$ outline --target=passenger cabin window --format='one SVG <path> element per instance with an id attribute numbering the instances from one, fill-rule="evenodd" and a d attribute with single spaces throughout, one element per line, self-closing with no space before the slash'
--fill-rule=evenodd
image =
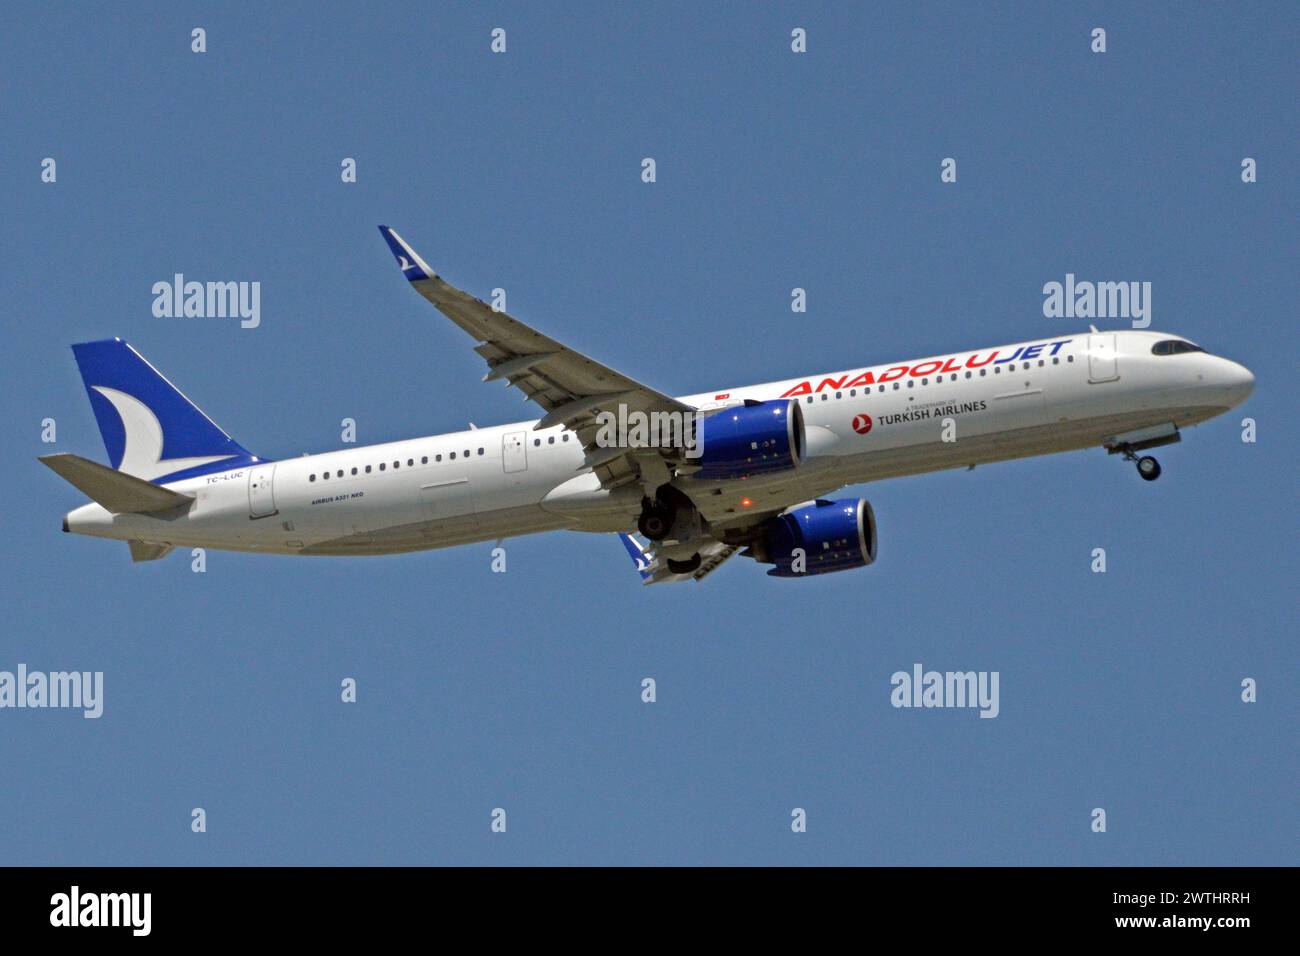
<path id="1" fill-rule="evenodd" d="M 1169 355 L 1204 351 L 1201 347 L 1183 340 L 1163 340 L 1154 344 L 1151 351 L 1156 355 Z"/>

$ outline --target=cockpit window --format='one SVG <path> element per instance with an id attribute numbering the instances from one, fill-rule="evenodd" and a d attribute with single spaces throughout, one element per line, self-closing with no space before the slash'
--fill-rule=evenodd
<path id="1" fill-rule="evenodd" d="M 1152 348 L 1152 354 L 1159 355 L 1168 355 L 1204 351 L 1202 348 L 1190 342 L 1182 340 L 1163 340 L 1154 344 Z"/>

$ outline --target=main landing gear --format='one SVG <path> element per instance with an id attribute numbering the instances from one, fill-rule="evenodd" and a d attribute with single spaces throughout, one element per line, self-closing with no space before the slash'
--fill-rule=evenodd
<path id="1" fill-rule="evenodd" d="M 642 503 L 642 512 L 638 520 L 638 529 L 642 535 L 651 541 L 656 542 L 666 539 L 671 531 L 675 517 L 675 509 L 670 501 L 645 497 Z"/>
<path id="2" fill-rule="evenodd" d="M 1154 481 L 1160 477 L 1162 469 L 1157 459 L 1151 456 L 1138 456 L 1135 450 L 1131 447 L 1124 447 L 1119 449 L 1126 460 L 1134 461 L 1139 475 L 1144 481 Z"/>
<path id="3" fill-rule="evenodd" d="M 693 574 L 702 566 L 702 557 L 697 549 L 704 536 L 701 518 L 690 498 L 670 485 L 661 485 L 653 497 L 648 495 L 642 498 L 642 508 L 637 525 L 641 534 L 659 547 L 653 549 L 671 573 L 680 575 Z"/>
<path id="4" fill-rule="evenodd" d="M 653 497 L 646 495 L 642 500 L 642 508 L 638 523 L 638 529 L 643 536 L 653 542 L 659 542 L 672 538 L 687 540 L 699 534 L 698 514 L 690 499 L 676 488 L 667 484 L 659 487 Z"/>
<path id="5" fill-rule="evenodd" d="M 683 561 L 676 560 L 671 558 L 666 559 L 666 563 L 669 571 L 675 574 L 691 574 L 698 570 L 701 565 L 702 561 L 701 557 L 699 553 L 695 553 L 691 558 Z"/>

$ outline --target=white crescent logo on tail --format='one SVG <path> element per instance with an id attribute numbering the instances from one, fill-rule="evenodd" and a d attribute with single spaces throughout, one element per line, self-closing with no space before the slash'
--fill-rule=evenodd
<path id="1" fill-rule="evenodd" d="M 122 458 L 117 470 L 145 480 L 151 480 L 169 474 L 196 467 L 236 456 L 224 455 L 169 459 L 161 459 L 164 438 L 162 427 L 156 416 L 145 404 L 129 394 L 103 386 L 92 387 L 111 402 L 118 413 L 123 425 L 125 440 Z"/>

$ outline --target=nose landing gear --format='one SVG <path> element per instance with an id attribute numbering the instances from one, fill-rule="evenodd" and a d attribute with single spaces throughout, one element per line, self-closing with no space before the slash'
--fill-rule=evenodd
<path id="1" fill-rule="evenodd" d="M 1136 467 L 1140 477 L 1147 481 L 1153 481 L 1160 477 L 1162 469 L 1159 463 L 1154 457 L 1148 456 L 1143 456 L 1137 460 Z"/>
<path id="2" fill-rule="evenodd" d="M 1162 472 L 1159 462 L 1153 456 L 1138 456 L 1135 449 L 1130 446 L 1116 448 L 1115 450 L 1121 453 L 1125 459 L 1136 463 L 1136 468 L 1139 475 L 1144 481 L 1153 481 L 1159 478 Z"/>
<path id="3" fill-rule="evenodd" d="M 1127 460 L 1135 462 L 1139 476 L 1146 481 L 1153 481 L 1160 477 L 1162 470 L 1157 460 L 1149 455 L 1139 457 L 1138 453 L 1149 449 L 1179 442 L 1182 438 L 1175 423 L 1170 423 L 1144 428 L 1118 435 L 1104 441 L 1103 445 L 1109 454 L 1120 454 Z"/>

